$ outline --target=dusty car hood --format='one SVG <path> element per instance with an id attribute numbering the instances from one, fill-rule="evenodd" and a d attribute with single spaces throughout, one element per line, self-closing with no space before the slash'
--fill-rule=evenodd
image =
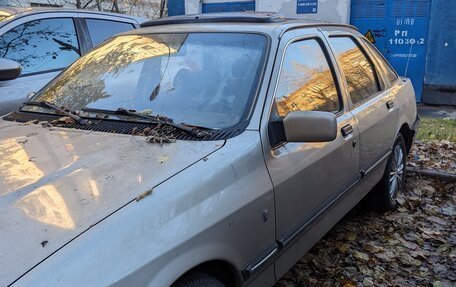
<path id="1" fill-rule="evenodd" d="M 221 147 L 224 141 L 201 142 L 180 141 L 162 146 L 148 142 L 142 137 L 56 128 L 44 128 L 38 125 L 24 125 L 0 120 L 0 286 L 8 285 L 34 266 L 90 227 L 158 184 Z"/>

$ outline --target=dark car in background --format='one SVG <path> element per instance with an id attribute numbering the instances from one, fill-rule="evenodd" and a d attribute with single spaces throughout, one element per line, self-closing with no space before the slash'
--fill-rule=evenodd
<path id="1" fill-rule="evenodd" d="M 145 20 L 140 18 L 118 14 L 83 10 L 52 8 L 20 8 L 0 7 L 0 115 L 5 114 L 18 107 L 25 99 L 28 94 L 39 90 L 68 66 L 98 44 L 115 34 L 137 28 Z M 16 72 L 6 71 L 2 69 L 16 67 Z"/>

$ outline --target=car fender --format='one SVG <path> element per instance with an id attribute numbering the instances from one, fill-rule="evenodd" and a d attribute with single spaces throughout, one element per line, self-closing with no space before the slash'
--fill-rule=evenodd
<path id="1" fill-rule="evenodd" d="M 396 137 L 400 130 L 405 123 L 409 129 L 412 129 L 417 116 L 415 93 L 410 79 L 406 78 L 401 78 L 393 85 L 392 90 L 395 94 L 395 103 L 399 112 L 399 120 L 396 127 Z"/>
<path id="2" fill-rule="evenodd" d="M 228 263 L 236 269 L 238 278 L 240 270 L 275 242 L 274 229 L 274 211 L 272 185 L 263 160 L 258 131 L 245 131 L 244 133 L 227 141 L 225 146 L 160 184 L 137 200 L 132 201 L 86 231 L 31 270 L 17 282 L 17 286 L 53 286 L 57 285 L 74 286 L 166 286 L 178 279 L 181 275 L 198 265 L 211 260 L 221 260 Z M 264 220 L 263 213 L 265 209 L 270 211 L 270 220 Z"/>

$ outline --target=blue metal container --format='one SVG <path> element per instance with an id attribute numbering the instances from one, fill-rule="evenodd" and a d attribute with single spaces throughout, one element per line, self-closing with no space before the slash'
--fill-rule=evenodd
<path id="1" fill-rule="evenodd" d="M 421 98 L 425 71 L 426 51 L 428 40 L 428 36 L 431 0 L 352 0 L 351 9 L 351 17 L 350 22 L 359 28 L 362 33 L 381 51 L 400 75 L 411 78 L 415 90 L 417 101 L 420 102 Z"/>
<path id="2" fill-rule="evenodd" d="M 456 105 L 456 22 L 455 18 L 456 6 L 456 1 L 440 0 L 432 0 L 432 4 L 430 20 L 429 35 L 429 44 L 427 48 L 426 65 L 425 79 L 424 86 L 423 103 L 446 105 Z"/>
<path id="3" fill-rule="evenodd" d="M 168 16 L 172 16 L 183 15 L 185 14 L 185 0 L 168 0 Z"/>

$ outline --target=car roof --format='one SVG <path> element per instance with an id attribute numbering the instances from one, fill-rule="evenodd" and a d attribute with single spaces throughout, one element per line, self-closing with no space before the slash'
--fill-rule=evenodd
<path id="1" fill-rule="evenodd" d="M 346 24 L 331 23 L 323 21 L 306 19 L 297 19 L 285 18 L 282 14 L 269 12 L 229 12 L 225 13 L 215 13 L 201 14 L 185 15 L 169 17 L 148 21 L 141 24 L 141 29 L 124 33 L 126 34 L 142 34 L 176 32 L 222 32 L 227 31 L 252 32 L 256 32 L 276 35 L 280 37 L 285 31 L 299 28 L 312 27 L 333 26 L 351 30 L 357 30 L 356 27 Z"/>
<path id="2" fill-rule="evenodd" d="M 145 21 L 146 19 L 138 17 L 115 13 L 96 11 L 91 10 L 73 9 L 54 7 L 1 7 L 0 8 L 0 25 L 4 24 L 1 20 L 3 17 L 5 22 L 21 17 L 29 15 L 45 13 L 77 13 L 92 14 L 118 17 L 136 21 L 136 22 L 141 23 Z"/>

